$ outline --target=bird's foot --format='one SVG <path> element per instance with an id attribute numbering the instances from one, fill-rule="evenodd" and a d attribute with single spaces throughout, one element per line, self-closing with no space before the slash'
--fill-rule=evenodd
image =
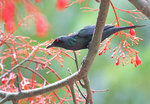
<path id="1" fill-rule="evenodd" d="M 86 56 L 85 56 L 82 61 L 81 64 L 82 66 L 85 62 Z"/>

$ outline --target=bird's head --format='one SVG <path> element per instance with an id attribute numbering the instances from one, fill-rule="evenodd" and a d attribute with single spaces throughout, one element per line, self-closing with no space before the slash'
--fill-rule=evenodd
<path id="1" fill-rule="evenodd" d="M 46 48 L 55 47 L 61 47 L 63 44 L 63 37 L 58 37 L 60 38 L 55 39 L 51 44 L 46 47 Z"/>

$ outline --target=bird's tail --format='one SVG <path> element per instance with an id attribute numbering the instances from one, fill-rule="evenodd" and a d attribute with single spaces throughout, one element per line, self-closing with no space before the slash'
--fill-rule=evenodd
<path id="1" fill-rule="evenodd" d="M 119 31 L 123 30 L 127 30 L 128 29 L 142 27 L 146 25 L 135 25 L 133 26 L 129 26 L 117 27 L 113 27 L 112 25 L 112 27 L 105 30 L 104 30 L 102 38 L 101 42 L 102 41 L 111 35 Z"/>
<path id="2" fill-rule="evenodd" d="M 133 25 L 135 26 L 130 26 L 118 27 L 114 27 L 114 32 L 117 32 L 123 30 L 127 30 L 128 29 L 141 27 L 146 26 L 144 25 Z"/>

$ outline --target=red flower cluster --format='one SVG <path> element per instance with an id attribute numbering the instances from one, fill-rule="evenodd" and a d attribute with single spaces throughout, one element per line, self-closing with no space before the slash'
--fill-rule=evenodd
<path id="1" fill-rule="evenodd" d="M 6 30 L 10 33 L 13 33 L 16 27 L 15 24 L 15 18 L 16 12 L 17 7 L 16 7 L 18 2 L 23 2 L 21 3 L 25 5 L 25 8 L 29 14 L 29 15 L 33 15 L 34 19 L 35 17 L 36 31 L 38 36 L 41 37 L 45 37 L 48 32 L 48 31 L 50 27 L 47 20 L 44 16 L 38 9 L 37 7 L 32 4 L 29 0 L 1 0 L 0 3 L 1 6 L 0 11 L 2 14 L 0 17 L 3 21 L 4 21 Z M 41 2 L 43 0 L 34 0 L 37 2 Z"/>
<path id="2" fill-rule="evenodd" d="M 64 10 L 67 6 L 68 5 L 70 0 L 57 0 L 56 3 L 56 8 L 59 10 Z"/>
<path id="3" fill-rule="evenodd" d="M 124 31 L 116 32 L 110 39 L 106 39 L 100 46 L 101 47 L 99 53 L 99 55 L 102 55 L 103 51 L 105 53 L 107 49 L 109 50 L 111 49 L 110 44 L 111 41 L 113 37 L 117 36 L 118 34 L 120 37 L 121 41 L 119 45 L 115 48 L 113 49 L 113 53 L 111 57 L 114 58 L 114 55 L 116 60 L 116 65 L 120 65 L 119 64 L 120 59 L 122 61 L 122 65 L 127 64 L 125 63 L 130 63 L 135 65 L 135 67 L 142 64 L 141 60 L 137 54 L 138 52 L 136 50 L 132 49 L 130 43 L 126 40 L 130 40 L 132 43 L 132 47 L 134 43 L 135 44 L 138 45 L 140 39 L 142 41 L 144 40 L 136 36 L 135 31 L 134 29 L 129 29 L 129 33 L 125 33 Z M 112 3 L 111 4 L 111 5 L 114 11 L 116 17 L 112 24 L 114 24 L 115 21 L 117 21 L 117 23 L 115 23 L 116 26 L 120 26 L 119 23 L 119 21 L 123 21 L 124 22 L 128 25 L 134 25 L 131 22 L 124 20 L 118 17 L 115 9 L 121 10 L 121 11 L 129 13 L 130 15 L 136 19 L 145 19 L 142 14 L 141 16 L 138 15 L 140 14 L 140 13 L 136 11 L 128 11 L 120 9 L 114 7 Z M 138 16 L 140 17 L 139 18 L 137 17 L 136 16 Z M 136 15 L 135 17 L 134 15 L 135 15 Z M 129 56 L 129 60 L 128 58 Z"/>
<path id="4" fill-rule="evenodd" d="M 128 39 L 132 42 L 132 46 L 134 44 L 138 45 L 139 40 L 143 41 L 142 40 L 142 39 L 138 37 L 136 37 L 135 31 L 134 29 L 130 29 L 129 32 L 130 33 L 126 33 L 122 31 L 120 34 L 118 34 L 118 32 L 114 34 L 111 38 L 104 40 L 104 42 L 100 44 L 100 48 L 101 47 L 99 51 L 99 55 L 102 55 L 102 53 L 105 53 L 107 49 L 110 51 L 111 51 L 110 43 L 113 37 L 117 36 L 117 35 L 121 35 L 121 41 L 119 45 L 115 48 L 113 49 L 113 53 L 111 57 L 114 58 L 115 55 L 116 63 L 117 67 L 119 64 L 120 58 L 122 61 L 122 65 L 127 64 L 125 63 L 129 63 L 133 64 L 134 62 L 135 67 L 142 64 L 141 60 L 137 54 L 138 52 L 135 50 L 131 48 L 131 46 L 127 40 Z M 125 40 L 123 40 L 122 35 L 123 34 L 125 38 Z M 128 55 L 130 58 L 130 60 L 128 60 Z"/>
<path id="5" fill-rule="evenodd" d="M 3 6 L 0 10 L 0 11 L 2 14 L 1 19 L 3 19 L 4 23 L 5 23 L 6 29 L 8 32 L 12 32 L 15 28 L 14 18 L 15 14 L 15 5 L 13 1 L 14 0 L 9 0 L 9 2 L 3 1 Z"/>

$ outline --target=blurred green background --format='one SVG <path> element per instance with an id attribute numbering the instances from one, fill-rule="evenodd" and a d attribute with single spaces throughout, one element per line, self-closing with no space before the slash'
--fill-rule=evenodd
<path id="1" fill-rule="evenodd" d="M 92 89 L 96 90 L 100 90 L 109 89 L 109 92 L 97 92 L 93 94 L 94 104 L 150 104 L 150 63 L 149 65 L 150 59 L 150 40 L 149 42 L 150 34 L 150 20 L 138 20 L 136 23 L 135 19 L 128 14 L 117 10 L 118 16 L 123 19 L 130 21 L 134 24 L 145 24 L 145 27 L 136 29 L 137 36 L 145 40 L 137 46 L 134 45 L 133 48 L 139 51 L 139 55 L 142 61 L 142 65 L 135 68 L 134 65 L 130 64 L 123 66 L 121 64 L 118 66 L 115 65 L 116 60 L 111 58 L 111 53 L 107 52 L 101 56 L 97 55 L 95 60 L 90 70 L 89 75 L 90 83 Z M 98 11 L 92 12 L 82 12 L 81 6 L 82 7 L 86 5 L 83 3 L 79 4 L 75 4 L 71 6 L 63 11 L 58 11 L 55 7 L 55 0 L 44 0 L 40 3 L 34 3 L 40 10 L 44 14 L 51 26 L 51 30 L 49 32 L 47 37 L 40 39 L 35 33 L 34 26 L 29 26 L 32 28 L 28 28 L 20 27 L 15 33 L 15 35 L 19 35 L 28 36 L 32 39 L 36 40 L 41 43 L 47 40 L 55 39 L 57 37 L 62 35 L 66 35 L 73 32 L 77 31 L 87 25 L 91 25 L 96 23 L 97 15 Z M 69 75 L 66 68 L 70 68 L 74 72 L 76 71 L 75 62 L 71 59 L 67 57 L 64 61 L 64 67 L 61 68 L 58 62 L 53 62 L 51 67 L 57 71 L 61 77 L 65 77 Z M 128 10 L 136 8 L 126 0 L 112 0 L 115 7 Z M 111 24 L 115 17 L 112 9 L 110 5 L 110 8 L 106 23 Z M 88 7 L 92 8 L 97 9 L 99 5 L 96 1 L 90 0 Z M 87 54 L 87 50 L 81 50 L 80 56 L 77 56 L 80 64 L 83 58 Z M 22 13 L 24 10 L 21 4 L 18 4 L 18 13 L 20 12 L 20 17 L 25 17 L 25 13 Z M 118 42 L 121 40 L 113 38 L 112 47 L 116 47 L 116 41 Z M 126 24 L 121 24 L 122 26 Z M 44 76 L 47 77 L 49 76 Z"/>

